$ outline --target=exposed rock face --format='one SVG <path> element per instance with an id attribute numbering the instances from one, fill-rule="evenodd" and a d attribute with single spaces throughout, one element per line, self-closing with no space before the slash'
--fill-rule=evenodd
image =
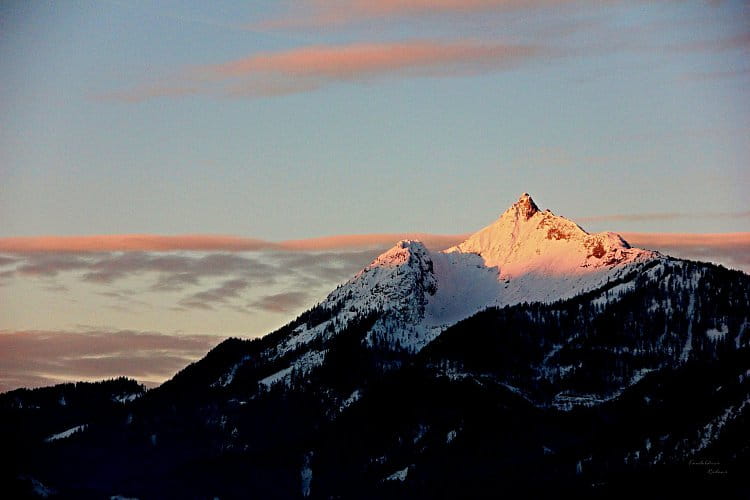
<path id="1" fill-rule="evenodd" d="M 539 212 L 539 209 L 531 197 L 528 193 L 523 193 L 519 198 L 519 199 L 511 208 L 521 217 L 525 220 L 527 220 L 532 217 L 535 213 Z"/>

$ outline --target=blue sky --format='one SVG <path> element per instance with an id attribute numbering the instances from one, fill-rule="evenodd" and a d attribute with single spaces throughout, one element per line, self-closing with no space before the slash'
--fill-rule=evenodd
<path id="1" fill-rule="evenodd" d="M 647 233 L 721 233 L 750 231 L 750 5 L 740 1 L 666 1 L 438 0 L 219 2 L 113 1 L 3 2 L 0 18 L 0 238 L 46 236 L 224 234 L 275 241 L 334 235 L 419 232 L 439 234 L 466 234 L 488 224 L 525 190 L 543 207 L 579 221 L 586 229 Z M 240 271 L 234 265 L 260 269 L 258 253 L 236 254 L 209 271 L 203 253 L 170 248 L 178 270 L 170 276 L 151 250 L 108 256 L 12 253 L 1 241 L 0 274 L 0 331 L 159 332 L 170 335 L 259 335 L 289 320 L 365 263 L 384 242 L 366 249 L 331 249 L 327 264 L 309 256 L 289 273 L 282 254 L 265 255 L 278 275 Z M 749 269 L 734 245 L 723 244 L 713 260 Z M 131 274 L 96 274 L 108 265 Z M 47 372 L 38 381 L 61 378 Z M 684 255 L 711 257 L 691 249 Z"/>
<path id="2" fill-rule="evenodd" d="M 461 232 L 481 226 L 526 190 L 552 209 L 575 217 L 606 214 L 736 212 L 747 211 L 749 107 L 748 7 L 741 2 L 645 2 L 573 3 L 564 6 L 507 9 L 356 19 L 344 24 L 277 28 L 257 27 L 264 22 L 298 16 L 304 2 L 253 2 L 247 5 L 153 2 L 10 3 L 5 6 L 0 58 L 2 106 L 0 216 L 0 235 L 217 232 L 280 239 L 347 233 L 402 231 Z M 111 97 L 153 85 L 193 86 L 178 74 L 190 68 L 309 46 L 399 42 L 412 40 L 492 42 L 536 46 L 543 53 L 506 68 L 460 72 L 435 70 L 436 76 L 412 76 L 405 71 L 325 83 L 320 89 L 275 97 L 231 97 L 211 91 L 131 102 Z M 735 219 L 703 218 L 647 223 L 613 230 L 748 231 L 750 217 Z"/>

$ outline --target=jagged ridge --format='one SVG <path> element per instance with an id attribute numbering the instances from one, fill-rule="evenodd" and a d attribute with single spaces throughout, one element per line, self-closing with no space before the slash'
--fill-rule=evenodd
<path id="1" fill-rule="evenodd" d="M 383 314 L 366 340 L 372 344 L 374 337 L 382 337 L 395 348 L 418 351 L 447 327 L 487 307 L 511 305 L 523 302 L 549 302 L 574 296 L 619 278 L 640 265 L 661 257 L 658 253 L 632 248 L 616 233 L 589 234 L 574 223 L 547 210 L 542 212 L 529 195 L 525 192 L 497 221 L 469 237 L 465 242 L 441 252 L 431 252 L 419 241 L 402 241 L 378 257 L 349 281 L 332 292 L 321 304 L 324 309 L 340 311 L 334 322 L 345 327 L 356 315 L 379 312 Z M 316 333 L 301 328 L 291 341 L 293 345 L 316 338 L 327 325 L 322 325 Z"/>

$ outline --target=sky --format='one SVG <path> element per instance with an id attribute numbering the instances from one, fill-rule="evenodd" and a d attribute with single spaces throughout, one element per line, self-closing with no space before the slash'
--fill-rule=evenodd
<path id="1" fill-rule="evenodd" d="M 0 3 L 0 390 L 71 380 L 127 375 L 155 385 L 228 336 L 256 337 L 287 323 L 402 237 L 419 237 L 441 249 L 491 222 L 526 190 L 541 206 L 579 222 L 588 231 L 620 231 L 633 244 L 750 271 L 750 5 L 743 1 L 403 0 L 314 0 L 235 2 L 107 1 L 39 2 Z"/>

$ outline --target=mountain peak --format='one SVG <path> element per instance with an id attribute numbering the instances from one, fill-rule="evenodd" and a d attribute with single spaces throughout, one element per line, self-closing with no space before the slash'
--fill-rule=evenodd
<path id="1" fill-rule="evenodd" d="M 405 239 L 398 242 L 391 248 L 377 257 L 368 267 L 378 267 L 382 266 L 389 267 L 394 267 L 402 265 L 416 259 L 421 259 L 428 255 L 428 251 L 422 242 L 415 240 L 409 240 Z"/>
<path id="2" fill-rule="evenodd" d="M 462 243 L 446 251 L 453 252 L 473 253 L 482 257 L 486 266 L 498 266 L 501 278 L 524 275 L 530 273 L 552 275 L 578 275 L 636 260 L 652 257 L 653 253 L 631 248 L 620 236 L 613 233 L 589 234 L 574 222 L 554 214 L 548 210 L 542 212 L 528 193 L 524 193 L 495 222 L 475 233 Z"/>
<path id="3" fill-rule="evenodd" d="M 525 192 L 519 196 L 518 201 L 511 206 L 508 211 L 513 211 L 517 217 L 527 220 L 532 217 L 535 213 L 539 212 L 539 208 L 528 193 Z"/>

